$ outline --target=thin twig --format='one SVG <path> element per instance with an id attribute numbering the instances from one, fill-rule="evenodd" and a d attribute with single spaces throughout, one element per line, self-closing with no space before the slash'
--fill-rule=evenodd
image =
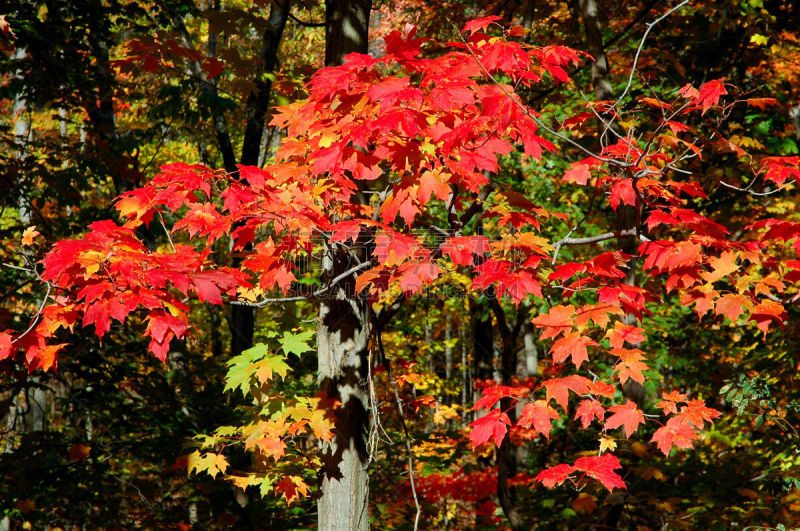
<path id="1" fill-rule="evenodd" d="M 647 29 L 641 40 L 637 49 L 626 86 L 619 98 L 609 109 L 614 109 L 619 105 L 630 89 L 634 75 L 636 71 L 637 63 L 645 42 L 650 32 L 655 26 L 674 12 L 684 6 L 688 4 L 690 0 L 683 0 L 683 1 L 652 22 L 646 24 Z"/>
<path id="2" fill-rule="evenodd" d="M 272 303 L 294 302 L 308 300 L 313 298 L 317 298 L 329 291 L 333 286 L 354 273 L 373 266 L 371 262 L 364 262 L 342 273 L 333 279 L 326 287 L 319 289 L 308 295 L 295 296 L 263 299 L 254 303 L 243 301 L 231 301 L 230 304 L 235 305 L 260 308 Z"/>
<path id="3" fill-rule="evenodd" d="M 166 226 L 163 216 L 160 210 L 156 209 L 158 213 L 160 220 L 162 226 L 169 242 L 173 252 L 175 253 L 177 252 L 173 242 L 169 231 Z"/>
<path id="4" fill-rule="evenodd" d="M 749 190 L 749 186 L 746 188 L 740 188 L 720 180 L 720 184 L 726 187 L 737 191 L 744 192 L 754 196 L 769 196 L 780 192 L 789 186 L 790 182 L 774 190 L 769 191 L 765 192 L 756 192 Z M 755 182 L 755 179 L 752 181 Z"/>
<path id="5" fill-rule="evenodd" d="M 13 340 L 12 339 L 12 344 L 17 342 L 30 332 L 39 322 L 41 314 L 48 299 L 51 291 L 51 285 L 49 282 L 45 282 L 47 288 L 46 293 L 41 302 L 35 316 L 32 320 L 28 328 L 22 333 Z"/>
<path id="6" fill-rule="evenodd" d="M 411 446 L 411 440 L 405 420 L 404 411 L 400 397 L 391 375 L 390 363 L 386 357 L 382 341 L 382 331 L 378 328 L 377 333 L 378 345 L 380 350 L 381 356 L 384 361 L 387 374 L 387 379 L 392 389 L 394 395 L 401 422 L 405 436 L 405 443 L 408 455 L 408 465 L 409 477 L 411 488 L 416 510 L 416 514 L 414 524 L 414 531 L 417 531 L 421 513 L 421 509 L 416 490 L 414 468 L 413 454 Z"/>

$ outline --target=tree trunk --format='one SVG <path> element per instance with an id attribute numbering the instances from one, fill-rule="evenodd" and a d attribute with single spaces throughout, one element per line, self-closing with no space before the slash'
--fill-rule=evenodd
<path id="1" fill-rule="evenodd" d="M 598 100 L 607 100 L 613 98 L 613 93 L 609 77 L 608 68 L 608 64 L 603 45 L 600 22 L 597 10 L 597 4 L 595 0 L 579 0 L 579 6 L 586 36 L 586 42 L 588 50 L 595 60 L 591 67 L 591 77 L 595 95 Z"/>
<path id="2" fill-rule="evenodd" d="M 488 380 L 493 378 L 493 362 L 494 340 L 491 314 L 485 301 L 470 299 L 470 312 L 472 329 L 473 349 L 473 378 L 476 380 Z"/>
<path id="3" fill-rule="evenodd" d="M 326 39 L 325 62 L 326 66 L 341 65 L 346 55 L 355 52 L 366 54 L 368 50 L 368 38 L 369 20 L 372 2 L 371 0 L 327 0 L 326 5 Z"/>
<path id="4" fill-rule="evenodd" d="M 514 490 L 508 481 L 516 474 L 516 455 L 512 450 L 511 437 L 508 433 L 497 450 L 497 492 L 501 507 L 513 531 L 518 531 L 524 528 L 522 519 L 516 507 L 516 496 Z M 493 301 L 493 307 L 497 322 L 497 327 L 502 335 L 500 352 L 501 360 L 500 367 L 501 383 L 506 386 L 511 386 L 517 369 L 517 338 L 521 327 L 519 321 L 512 324 L 507 321 L 504 311 L 499 301 Z M 512 425 L 514 425 L 517 417 L 512 398 L 502 398 L 500 402 L 500 409 L 507 412 Z M 523 315 L 518 315 L 517 320 L 523 319 Z"/>
<path id="5" fill-rule="evenodd" d="M 523 337 L 525 357 L 525 368 L 524 377 L 530 377 L 539 375 L 538 360 L 538 349 L 535 342 L 535 333 L 532 324 L 529 322 L 524 325 L 524 333 Z"/>
<path id="6" fill-rule="evenodd" d="M 331 442 L 323 445 L 321 480 L 321 496 L 318 502 L 319 530 L 365 530 L 369 528 L 368 500 L 368 482 L 366 438 L 369 420 L 365 385 L 368 370 L 369 314 L 367 301 L 355 296 L 353 290 L 355 274 L 347 281 L 339 282 L 320 305 L 317 338 L 320 389 L 330 397 L 341 401 L 341 407 L 336 411 L 335 436 Z M 340 274 L 350 267 L 347 255 L 330 248 L 324 260 L 324 277 L 328 280 Z"/>
<path id="7" fill-rule="evenodd" d="M 445 374 L 444 395 L 446 403 L 451 404 L 450 391 L 452 387 L 453 369 L 452 329 L 452 314 L 448 312 L 445 317 Z"/>
<path id="8" fill-rule="evenodd" d="M 265 119 L 269 104 L 271 94 L 272 80 L 264 75 L 273 73 L 277 65 L 277 54 L 291 6 L 290 0 L 280 3 L 274 3 L 271 7 L 270 16 L 262 38 L 262 47 L 260 53 L 260 58 L 262 62 L 262 75 L 255 80 L 256 88 L 249 96 L 246 108 L 246 125 L 241 154 L 241 165 L 258 165 L 262 139 L 265 125 Z"/>
<path id="9" fill-rule="evenodd" d="M 355 275 L 335 285 L 321 301 L 318 324 L 317 341 L 320 389 L 329 396 L 342 402 L 336 413 L 335 436 L 330 443 L 323 444 L 322 467 L 320 474 L 321 495 L 318 504 L 318 524 L 320 530 L 369 530 L 368 492 L 369 488 L 368 461 L 366 442 L 369 419 L 365 386 L 369 368 L 367 355 L 370 332 L 369 309 L 368 302 L 354 294 Z M 368 32 L 371 0 L 331 0 L 326 3 L 326 46 L 325 63 L 329 66 L 341 64 L 345 55 L 352 52 L 368 53 Z M 352 266 L 352 257 L 337 247 L 330 247 L 325 250 L 323 261 L 323 281 L 329 281 Z"/>

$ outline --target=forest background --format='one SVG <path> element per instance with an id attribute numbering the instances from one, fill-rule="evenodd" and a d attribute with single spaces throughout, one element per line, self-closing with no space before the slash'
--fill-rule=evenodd
<path id="1" fill-rule="evenodd" d="M 377 58 L 384 53 L 383 36 L 410 23 L 437 42 L 459 41 L 466 21 L 494 14 L 529 31 L 511 36 L 537 46 L 564 46 L 589 52 L 594 59 L 569 64 L 569 81 L 547 78 L 523 95 L 561 137 L 548 137 L 559 149 L 535 162 L 511 153 L 500 160 L 492 185 L 550 205 L 555 217 L 546 230 L 550 242 L 568 240 L 575 217 L 594 201 L 588 188 L 581 187 L 575 164 L 600 145 L 604 127 L 587 125 L 587 100 L 623 100 L 624 110 L 634 117 L 645 99 L 723 79 L 716 101 L 725 117 L 709 126 L 726 144 L 707 142 L 690 169 L 709 197 L 693 200 L 693 210 L 728 227 L 735 242 L 754 221 L 770 216 L 797 222 L 795 176 L 756 189 L 741 170 L 742 158 L 782 157 L 795 165 L 800 141 L 800 22 L 797 4 L 756 0 L 674 3 L 662 1 L 348 2 L 148 2 L 52 0 L 11 3 L 0 14 L 2 213 L 0 217 L 0 330 L 25 331 L 50 294 L 38 262 L 56 241 L 80 237 L 94 221 L 121 218 L 113 198 L 147 183 L 165 163 L 198 163 L 236 173 L 239 165 L 264 167 L 272 162 L 286 130 L 275 108 L 304 98 L 313 73 L 354 50 L 336 30 L 336 13 L 355 5 L 371 14 L 362 45 Z M 486 412 L 472 407 L 482 396 L 509 399 L 520 387 L 532 390 L 560 371 L 548 337 L 530 323 L 553 307 L 541 299 L 507 300 L 470 287 L 475 272 L 461 272 L 390 312 L 375 343 L 369 445 L 369 519 L 375 528 L 729 528 L 790 526 L 800 521 L 799 395 L 797 310 L 792 304 L 768 333 L 732 312 L 701 312 L 697 302 L 666 291 L 643 324 L 648 377 L 640 391 L 617 394 L 638 404 L 658 402 L 663 391 L 677 390 L 722 413 L 692 444 L 661 453 L 650 442 L 659 424 L 647 424 L 631 438 L 605 424 L 601 433 L 580 431 L 574 403 L 533 429 L 514 428 L 497 446 L 475 432 Z M 0 515 L 4 528 L 53 526 L 282 529 L 311 528 L 317 524 L 318 445 L 336 425 L 327 415 L 316 416 L 315 301 L 289 300 L 260 306 L 188 304 L 195 335 L 170 343 L 163 362 L 149 354 L 145 327 L 113 325 L 100 342 L 91 327 L 76 326 L 55 367 L 34 368 L 16 353 L 0 361 L 0 409 L 4 415 L 0 461 Z M 287 458 L 257 445 L 243 427 L 257 425 L 247 354 L 252 344 L 266 344 L 282 355 L 271 360 L 270 393 L 306 400 L 309 434 L 284 432 Z M 545 468 L 596 452 L 597 438 L 621 459 L 625 490 L 579 480 L 549 490 L 534 479 Z M 322 268 L 310 262 L 298 265 L 296 290 L 315 285 Z M 161 227 L 150 224 L 137 234 L 154 248 L 172 245 Z M 587 217 L 585 228 L 606 227 L 617 209 L 604 206 Z M 564 241 L 562 258 L 580 261 L 586 248 Z M 229 242 L 218 240 L 213 251 L 236 266 Z M 239 300 L 258 300 L 264 293 L 237 293 Z M 797 293 L 787 281 L 785 302 Z M 746 103 L 725 108 L 725 97 Z M 631 250 L 619 233 L 612 242 Z M 607 251 L 601 240 L 584 244 Z M 447 217 L 445 192 L 440 214 Z M 242 445 L 223 442 L 235 435 Z"/>

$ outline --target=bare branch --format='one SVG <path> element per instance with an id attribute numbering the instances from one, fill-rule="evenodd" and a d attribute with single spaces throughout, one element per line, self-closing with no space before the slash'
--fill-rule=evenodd
<path id="1" fill-rule="evenodd" d="M 272 298 L 263 299 L 254 303 L 243 301 L 231 301 L 230 304 L 240 306 L 260 308 L 272 303 L 276 303 L 295 302 L 307 300 L 320 297 L 330 290 L 333 286 L 355 273 L 373 266 L 372 262 L 364 262 L 345 271 L 334 278 L 331 281 L 326 287 L 319 289 L 307 296 L 295 296 Z"/>
<path id="2" fill-rule="evenodd" d="M 768 196 L 773 195 L 780 192 L 789 186 L 790 182 L 776 189 L 765 192 L 755 192 L 748 189 L 751 185 L 745 188 L 741 188 L 730 184 L 720 180 L 720 184 L 726 187 L 737 191 L 744 192 L 754 196 Z"/>
<path id="3" fill-rule="evenodd" d="M 415 505 L 416 511 L 414 526 L 414 531 L 417 531 L 421 513 L 421 509 L 416 490 L 414 467 L 413 454 L 411 443 L 411 438 L 405 420 L 403 405 L 391 374 L 390 362 L 386 357 L 382 341 L 382 332 L 378 328 L 377 333 L 378 344 L 382 359 L 384 361 L 387 374 L 387 379 L 391 387 L 396 400 L 396 404 L 405 436 L 405 442 L 408 458 L 408 468 L 410 484 Z"/>
<path id="4" fill-rule="evenodd" d="M 669 10 L 663 15 L 652 22 L 646 24 L 647 29 L 641 40 L 637 49 L 626 86 L 622 93 L 615 103 L 611 107 L 612 109 L 617 107 L 628 93 L 632 84 L 633 77 L 636 71 L 637 63 L 645 42 L 651 30 L 659 23 L 665 19 L 675 11 L 688 4 L 690 0 L 683 0 L 682 2 Z"/>

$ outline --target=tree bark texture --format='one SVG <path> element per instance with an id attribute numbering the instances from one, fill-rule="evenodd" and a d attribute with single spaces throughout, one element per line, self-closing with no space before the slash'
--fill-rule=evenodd
<path id="1" fill-rule="evenodd" d="M 367 300 L 356 296 L 353 276 L 336 284 L 321 301 L 318 321 L 317 344 L 320 389 L 330 397 L 338 399 L 342 403 L 336 414 L 335 435 L 331 442 L 323 444 L 322 467 L 320 474 L 321 497 L 318 502 L 318 522 L 320 530 L 369 530 L 368 493 L 369 489 L 368 460 L 366 441 L 369 420 L 366 384 L 369 369 L 368 354 L 370 331 L 369 308 Z M 367 53 L 371 0 L 331 0 L 326 3 L 326 46 L 325 63 L 329 66 L 341 64 L 345 55 L 352 52 Z M 323 281 L 328 281 L 353 266 L 353 256 L 339 247 L 327 247 L 323 260 Z"/>
<path id="2" fill-rule="evenodd" d="M 286 0 L 281 3 L 273 3 L 267 25 L 262 37 L 262 45 L 259 56 L 262 63 L 262 74 L 255 79 L 256 88 L 249 96 L 246 108 L 246 125 L 241 154 L 241 165 L 258 165 L 266 116 L 271 94 L 272 80 L 265 74 L 270 74 L 276 71 L 278 50 L 291 7 L 291 0 Z"/>
<path id="3" fill-rule="evenodd" d="M 321 478 L 321 496 L 318 503 L 319 526 L 320 530 L 365 530 L 369 528 L 367 451 L 366 440 L 369 420 L 365 384 L 368 376 L 369 310 L 367 301 L 354 296 L 353 289 L 355 275 L 348 280 L 338 283 L 321 304 L 317 332 L 317 341 L 320 389 L 330 397 L 340 401 L 342 406 L 336 411 L 335 436 L 331 442 L 323 445 Z M 332 278 L 351 267 L 346 255 L 334 251 L 325 260 L 325 277 Z"/>

